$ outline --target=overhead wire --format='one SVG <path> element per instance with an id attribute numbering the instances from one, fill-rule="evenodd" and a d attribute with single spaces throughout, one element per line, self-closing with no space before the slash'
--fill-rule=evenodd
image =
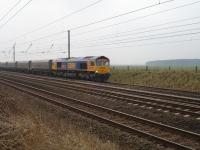
<path id="1" fill-rule="evenodd" d="M 130 40 L 135 39 L 137 39 L 151 37 L 159 36 L 164 35 L 172 34 L 176 33 L 187 32 L 196 30 L 200 30 L 200 28 L 193 28 L 191 29 L 186 29 L 172 32 L 162 33 L 158 34 L 154 34 L 142 36 L 137 37 L 133 38 L 129 38 L 121 39 L 113 41 L 108 41 L 111 42 L 124 41 L 132 39 Z"/>
<path id="2" fill-rule="evenodd" d="M 63 43 L 60 43 L 62 41 L 59 41 L 59 43 L 58 42 L 54 42 L 60 40 L 61 39 L 65 39 L 63 38 L 59 38 L 59 39 L 57 37 L 57 39 L 45 42 L 39 43 L 37 43 L 31 42 L 33 47 L 36 46 L 41 46 L 48 45 L 46 46 L 51 45 L 53 44 L 54 46 L 53 47 L 57 46 L 58 45 L 65 43 L 67 46 L 67 42 L 63 41 L 62 42 Z M 18 48 L 20 44 L 21 48 L 24 44 L 25 46 L 25 43 L 22 43 L 18 44 Z M 67 37 L 65 37 L 66 40 Z"/>
<path id="3" fill-rule="evenodd" d="M 111 49 L 124 48 L 122 49 L 126 48 L 141 47 L 147 46 L 160 45 L 162 46 L 164 44 L 173 44 L 187 42 L 193 42 L 200 41 L 200 39 L 196 39 L 192 38 L 194 39 L 190 39 L 182 40 L 172 41 L 158 42 L 151 43 L 145 44 L 139 44 L 137 45 L 133 44 L 135 45 L 121 46 L 114 46 L 108 48 Z M 75 49 L 75 52 L 81 51 L 83 50 L 78 50 L 76 51 Z M 105 49 L 101 49 L 103 48 L 99 49 L 100 50 L 107 50 Z M 94 51 L 98 50 L 96 49 L 94 50 L 92 51 Z"/>
<path id="4" fill-rule="evenodd" d="M 129 46 L 115 47 L 112 48 L 125 48 L 132 47 L 147 46 L 157 45 L 166 44 L 170 44 L 181 43 L 186 42 L 190 42 L 194 41 L 192 42 L 199 41 L 200 39 L 197 39 L 191 38 L 189 39 L 183 40 L 169 41 L 161 42 L 157 42 L 145 44 L 135 45 Z"/>
<path id="5" fill-rule="evenodd" d="M 0 22 L 10 14 L 16 7 L 20 4 L 21 0 L 18 0 L 5 14 L 0 18 Z"/>
<path id="6" fill-rule="evenodd" d="M 102 22 L 113 19 L 124 16 L 130 14 L 140 11 L 154 7 L 160 5 L 165 4 L 176 0 L 169 0 L 158 4 L 157 2 L 156 4 L 145 7 L 135 10 L 124 13 L 119 15 L 107 18 L 96 22 L 91 23 L 90 25 Z M 86 8 L 93 6 L 93 5 L 98 3 L 102 0 L 95 2 L 97 3 L 92 4 Z M 79 27 L 77 28 L 76 26 L 76 29 L 81 28 L 83 27 Z M 75 30 L 75 28 L 71 29 L 74 30 Z M 38 39 L 40 39 L 39 37 Z M 33 41 L 35 41 L 34 39 Z"/>
<path id="7" fill-rule="evenodd" d="M 17 16 L 30 2 L 34 0 L 30 0 L 22 7 L 13 15 L 7 20 L 4 24 L 0 25 L 0 29 L 4 27 L 6 24 L 7 26 L 7 22 L 8 23 L 16 16 Z"/>
<path id="8" fill-rule="evenodd" d="M 176 0 L 169 0 L 164 2 L 157 4 L 159 3 L 152 5 L 142 8 L 128 12 L 115 16 L 111 17 L 95 22 L 92 23 L 87 25 L 86 26 L 88 26 L 102 22 L 113 19 L 127 15 L 133 13 L 143 10 L 147 9 L 163 4 L 168 3 Z M 66 17 L 67 16 L 60 18 L 46 25 L 36 29 L 32 31 L 22 35 L 23 36 L 24 36 L 31 33 L 41 29 L 49 25 L 53 24 L 59 20 L 60 20 Z M 98 3 L 102 1 L 103 0 L 100 0 L 96 2 L 90 5 L 89 5 L 86 7 L 72 13 L 70 14 L 73 14 L 88 8 L 92 6 L 97 4 Z M 71 30 L 79 29 L 77 28 L 82 28 L 83 26 L 80 26 L 72 29 Z M 85 24 L 84 26 L 85 27 Z"/>
<path id="9" fill-rule="evenodd" d="M 176 10 L 178 8 L 182 8 L 184 6 L 184 7 L 187 6 L 199 3 L 200 1 L 195 1 L 197 2 L 187 4 L 187 5 L 182 5 L 182 7 L 178 6 L 180 7 L 176 7 Z M 79 26 L 77 29 L 79 29 L 85 27 L 87 26 Z M 73 28 L 75 31 L 76 29 L 77 28 Z M 33 41 L 35 40 L 31 40 L 28 42 Z M 39 38 L 37 39 L 36 40 L 40 39 L 39 40 L 42 38 Z M 95 24 L 97 23 L 92 22 Z M 101 21 L 104 22 L 104 20 Z M 101 22 L 100 20 L 99 24 Z M 88 26 L 90 26 L 89 23 Z M 172 1 L 174 0 L 170 0 Z M 172 10 L 171 8 L 170 10 Z M 107 19 L 109 19 L 108 17 Z M 67 32 L 66 30 L 65 32 Z M 47 37 L 46 35 L 45 37 Z M 112 44 L 111 42 L 110 44 Z M 173 7 L 173 9 L 174 9 L 174 8 Z M 169 10 L 169 9 L 168 8 L 168 10 Z M 163 11 L 162 10 L 162 12 L 163 12 Z M 114 19 L 114 18 L 113 17 L 113 19 Z M 106 21 L 106 20 L 105 19 L 105 21 Z M 91 25 L 92 25 L 92 24 L 91 23 Z M 79 27 L 80 27 L 81 28 L 79 28 Z"/>
<path id="10" fill-rule="evenodd" d="M 97 32 L 97 31 L 109 28 L 120 25 L 125 24 L 130 22 L 135 21 L 142 19 L 148 18 L 148 17 L 164 13 L 175 10 L 190 6 L 197 4 L 200 4 L 200 1 L 197 1 L 193 2 L 182 5 L 172 8 L 160 11 L 146 15 L 134 18 L 135 19 L 130 19 L 126 21 L 124 21 L 117 23 L 109 25 L 108 25 L 101 27 L 96 28 L 91 30 L 89 30 L 82 32 L 74 34 L 73 33 L 73 37 L 79 36 L 93 32 Z"/>
<path id="11" fill-rule="evenodd" d="M 164 36 L 157 37 L 142 39 L 135 40 L 125 41 L 118 42 L 108 43 L 104 43 L 95 45 L 91 45 L 80 47 L 73 47 L 76 48 L 83 48 L 94 47 L 98 46 L 111 45 L 116 45 L 121 44 L 132 43 L 146 41 L 158 39 L 162 39 L 174 37 L 186 36 L 191 35 L 195 35 L 200 34 L 200 31 L 198 32 L 187 33 L 179 34 Z"/>
<path id="12" fill-rule="evenodd" d="M 59 35 L 67 32 L 67 31 L 64 30 L 59 32 L 49 34 L 41 37 L 36 38 L 32 40 L 29 40 L 24 42 L 18 43 L 18 45 L 21 44 L 32 42 L 37 41 L 48 38 L 50 37 Z"/>
<path id="13" fill-rule="evenodd" d="M 163 2 L 162 2 L 151 5 L 141 8 L 127 12 L 114 16 L 110 17 L 100 20 L 96 21 L 83 25 L 78 26 L 70 29 L 71 30 L 75 30 L 86 27 L 96 24 L 111 20 L 124 16 L 137 12 L 147 9 L 155 7 L 159 5 L 165 4 L 176 0 L 168 0 Z"/>
<path id="14" fill-rule="evenodd" d="M 124 48 L 122 49 L 127 48 L 140 47 L 147 46 L 158 45 L 169 44 L 173 44 L 187 42 L 193 42 L 200 41 L 200 39 L 196 39 L 192 38 L 191 39 L 181 40 L 174 41 L 158 42 L 151 43 L 145 44 L 136 45 L 122 46 L 117 46 L 119 47 L 115 46 L 109 47 L 109 49 L 113 49 Z M 99 50 L 103 51 L 108 49 L 101 49 L 103 48 L 97 49 L 96 48 L 92 50 L 92 52 L 95 51 L 99 51 Z M 65 51 L 60 50 L 62 51 L 57 51 L 57 53 L 67 53 L 66 49 Z M 84 50 L 74 50 L 74 52 L 81 52 Z M 84 51 L 91 50 L 89 49 L 85 49 Z M 101 45 L 105 47 L 106 46 L 108 45 Z M 81 48 L 75 48 L 78 49 L 83 49 Z"/>
<path id="15" fill-rule="evenodd" d="M 46 38 L 58 35 L 64 33 L 64 30 L 63 32 L 59 32 L 47 35 L 43 37 L 38 38 L 31 41 L 27 41 L 19 43 L 17 43 L 17 45 L 18 47 L 22 45 L 29 44 L 30 44 L 31 42 L 32 46 L 38 45 L 36 46 L 41 45 L 48 45 L 54 43 L 55 45 L 55 41 L 66 39 L 67 37 L 58 38 L 54 39 L 50 39 L 51 41 L 39 43 L 34 43 L 37 41 L 41 40 L 42 39 L 46 39 Z M 57 46 L 57 43 L 56 44 Z"/>
<path id="16" fill-rule="evenodd" d="M 96 22 L 95 24 L 98 22 L 98 23 L 106 21 L 112 19 L 123 16 L 129 14 L 139 11 L 153 7 L 155 7 L 155 6 L 167 3 L 174 1 L 176 0 L 169 0 L 164 2 L 163 2 L 159 4 L 158 3 L 153 5 L 152 5 L 142 8 L 128 12 L 115 16 L 107 18 Z M 95 3 L 90 5 L 90 7 L 97 3 L 101 2 L 99 1 L 98 1 Z"/>
<path id="17" fill-rule="evenodd" d="M 132 35 L 145 33 L 157 31 L 164 30 L 172 29 L 176 28 L 183 27 L 187 26 L 200 24 L 200 22 L 196 22 L 185 24 L 178 25 L 176 26 L 172 26 L 156 29 L 149 30 L 145 31 L 130 33 L 130 32 L 139 30 L 144 29 L 166 25 L 169 23 L 172 24 L 170 23 L 175 23 L 175 22 L 177 23 L 178 21 L 172 21 L 174 22 L 170 22 L 163 24 L 156 25 L 148 27 L 141 28 L 133 30 L 125 31 L 127 32 L 122 32 L 114 34 L 107 34 L 110 35 L 115 35 L 117 36 L 106 37 L 106 35 L 100 37 L 103 37 L 95 40 L 94 39 L 94 38 L 83 40 L 79 40 L 78 42 L 74 42 L 76 43 L 89 42 L 93 41 L 91 42 L 102 40 L 110 39 L 120 37 L 123 35 L 123 36 L 128 36 Z M 54 41 L 67 39 L 67 36 L 65 36 L 65 37 L 53 39 L 50 39 L 50 41 L 46 42 L 45 43 L 47 43 L 53 42 Z M 200 18 L 200 16 L 196 17 L 195 17 L 188 19 L 178 20 L 180 21 L 179 22 Z M 55 35 L 55 33 L 44 37 L 42 37 L 44 38 L 42 39 L 47 38 Z M 19 43 L 17 44 L 19 45 L 25 44 L 30 42 L 32 42 L 30 41 L 25 41 L 27 42 Z M 31 41 L 34 42 L 33 41 L 41 40 L 42 38 L 37 39 Z M 123 33 L 129 33 L 124 35 Z M 45 42 L 42 42 L 41 44 L 45 44 L 43 43 Z M 40 43 L 36 43 L 38 44 L 37 45 L 39 44 L 40 45 Z M 58 35 L 60 33 L 59 31 Z M 72 43 L 75 43 L 73 42 L 72 40 Z M 56 34 L 57 36 L 57 33 Z"/>
<path id="18" fill-rule="evenodd" d="M 185 24 L 174 26 L 165 27 L 156 29 L 146 30 L 147 31 L 134 32 L 132 31 L 138 31 L 136 30 L 129 30 L 128 32 L 126 31 L 127 32 L 122 32 L 122 34 L 118 33 L 116 34 L 111 34 L 114 36 L 107 37 L 106 35 L 102 36 L 101 37 L 103 38 L 94 39 L 94 38 L 83 40 L 79 40 L 76 42 L 74 43 L 78 43 L 82 42 L 80 43 L 85 42 L 83 43 L 87 42 L 98 41 L 110 39 L 121 37 L 120 38 L 123 36 L 128 36 L 140 34 L 152 32 L 164 30 L 174 29 L 176 28 L 185 27 L 193 25 L 197 25 L 200 24 L 200 22 L 195 22 L 191 23 Z M 129 33 L 127 34 L 123 34 L 124 33 Z M 129 32 L 133 32 L 134 33 L 131 33 Z M 110 35 L 109 33 L 108 35 Z"/>
<path id="19" fill-rule="evenodd" d="M 49 53 L 57 53 L 57 52 L 65 50 L 67 48 L 58 48 L 53 50 L 55 51 L 49 51 L 50 48 L 48 47 L 49 48 L 45 47 L 42 48 L 38 48 L 33 50 L 37 52 L 30 52 L 24 53 L 24 51 L 19 51 L 16 53 L 27 54 L 43 54 L 46 53 L 44 54 Z M 67 51 L 66 52 L 67 54 Z"/>
<path id="20" fill-rule="evenodd" d="M 49 44 L 39 45 L 40 46 L 36 45 L 38 49 L 39 48 L 46 48 L 53 49 L 59 46 L 66 46 L 67 48 L 67 43 L 60 43 L 56 44 L 48 43 Z M 36 47 L 34 46 L 32 46 L 32 48 L 34 51 Z M 43 47 L 38 47 L 41 46 Z M 25 52 L 24 50 L 23 52 Z M 27 52 L 27 51 L 26 50 L 26 52 Z"/>
<path id="21" fill-rule="evenodd" d="M 173 41 L 161 42 L 157 42 L 145 44 L 135 45 L 129 46 L 131 45 L 127 46 L 123 46 L 113 47 L 114 46 L 110 47 L 109 48 L 109 49 L 122 48 L 134 47 L 145 46 L 157 45 L 160 44 L 158 45 L 165 44 L 172 44 L 179 43 L 188 42 L 192 42 L 199 41 L 200 39 L 190 38 L 191 39 L 181 40 Z M 55 50 L 50 52 L 48 51 L 44 51 L 29 53 L 30 54 L 39 54 L 54 53 L 52 52 L 59 53 L 67 53 L 67 51 L 65 49 L 67 48 L 63 48 L 63 51 L 62 48 L 57 48 L 59 49 L 53 49 Z M 74 52 L 78 52 L 80 50 L 74 50 Z M 101 45 L 104 46 L 109 46 L 107 45 Z M 42 48 L 41 50 L 45 49 L 46 48 Z M 75 48 L 78 49 L 83 49 L 81 48 Z M 93 50 L 94 51 L 97 49 Z M 101 48 L 100 50 L 102 50 Z M 57 51 L 58 50 L 60 51 Z"/>
<path id="22" fill-rule="evenodd" d="M 172 26 L 158 29 L 150 30 L 139 32 L 137 32 L 129 34 L 123 35 L 125 36 L 129 36 L 134 35 L 134 36 L 138 34 L 146 33 L 151 32 L 162 30 L 168 29 L 172 29 L 176 28 L 183 27 L 187 26 L 192 25 L 200 24 L 200 22 L 194 22 L 196 23 L 183 24 L 185 25 Z M 174 32 L 170 32 L 158 34 L 148 35 L 132 38 L 130 39 L 135 39 L 148 37 L 155 36 L 170 34 L 189 31 L 196 30 L 200 29 L 198 28 L 193 28 L 191 29 L 186 29 Z M 40 40 L 45 38 L 50 37 L 49 35 L 47 36 L 43 36 L 45 37 L 37 39 L 30 41 L 29 41 L 22 43 L 18 43 L 18 45 L 21 45 L 31 42 L 31 43 L 35 41 Z M 87 42 L 92 42 L 92 43 L 96 41 L 98 41 L 102 42 L 102 40 L 104 41 L 105 40 L 109 38 L 103 38 L 105 39 L 101 39 L 88 41 L 84 43 L 90 44 L 92 44 Z M 119 41 L 128 40 L 131 38 L 126 38 L 128 39 L 123 39 L 115 40 L 114 42 Z M 48 45 L 53 43 L 55 44 L 55 42 L 53 42 L 52 38 L 50 42 L 45 42 L 48 43 Z M 51 36 L 59 34 L 64 32 L 64 31 L 62 32 L 51 34 Z M 57 40 L 64 39 L 64 37 L 62 38 L 54 39 Z M 79 46 L 81 42 L 81 44 L 85 42 L 80 41 L 79 44 Z M 117 37 L 115 37 L 108 37 L 112 39 L 115 38 Z M 44 45 L 45 44 L 44 42 L 40 44 Z M 114 41 L 105 41 L 108 42 L 112 42 Z M 72 45 L 74 44 L 72 41 Z M 122 38 L 119 36 L 118 36 L 118 37 Z M 60 45 L 58 44 L 56 44 L 56 45 Z M 38 46 L 38 43 L 37 44 Z"/>
<path id="23" fill-rule="evenodd" d="M 30 31 L 14 38 L 12 40 L 15 40 L 23 37 L 29 34 L 33 33 L 37 31 L 39 31 L 56 23 L 67 18 L 72 16 L 73 15 L 83 11 L 86 10 L 86 9 L 91 7 L 103 1 L 104 0 L 99 0 L 86 6 L 77 10 L 66 15 L 52 21 L 44 25 L 32 30 L 33 31 Z M 7 40 L 10 41 L 11 41 L 11 40 Z"/>

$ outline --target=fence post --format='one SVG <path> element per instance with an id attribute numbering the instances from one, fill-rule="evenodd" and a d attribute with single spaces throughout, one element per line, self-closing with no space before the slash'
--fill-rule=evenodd
<path id="1" fill-rule="evenodd" d="M 171 66 L 169 66 L 169 72 L 171 70 Z"/>
<path id="2" fill-rule="evenodd" d="M 147 67 L 149 66 L 146 66 L 146 70 L 147 72 L 149 68 Z"/>
<path id="3" fill-rule="evenodd" d="M 198 66 L 196 65 L 195 70 L 196 74 L 198 71 Z"/>
<path id="4" fill-rule="evenodd" d="M 127 68 L 129 72 L 130 68 L 130 67 L 128 66 Z"/>

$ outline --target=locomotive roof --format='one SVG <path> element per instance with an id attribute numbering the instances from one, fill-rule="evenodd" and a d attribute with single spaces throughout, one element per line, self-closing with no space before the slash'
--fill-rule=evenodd
<path id="1" fill-rule="evenodd" d="M 85 57 L 73 57 L 69 59 L 67 58 L 62 58 L 55 60 L 52 61 L 54 62 L 58 62 L 63 61 L 61 62 L 66 61 L 64 62 L 72 61 L 70 62 L 74 61 L 76 62 L 77 61 L 84 61 L 93 60 L 94 61 L 98 59 L 108 59 L 109 60 L 107 57 L 103 56 L 89 56 Z"/>
<path id="2" fill-rule="evenodd" d="M 89 56 L 85 57 L 76 57 L 68 59 L 67 61 L 86 61 L 91 60 L 104 59 L 109 59 L 107 57 L 103 56 Z"/>

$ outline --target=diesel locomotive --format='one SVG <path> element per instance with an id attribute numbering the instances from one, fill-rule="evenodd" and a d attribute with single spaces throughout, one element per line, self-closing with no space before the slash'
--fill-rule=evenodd
<path id="1" fill-rule="evenodd" d="M 87 57 L 74 57 L 67 59 L 68 58 L 63 58 L 52 60 L 29 61 L 22 61 L 10 62 L 0 63 L 0 69 L 3 70 L 17 71 L 22 72 L 40 74 L 46 74 L 56 76 L 61 76 L 71 78 L 89 80 L 95 81 L 99 81 L 103 82 L 109 79 L 110 75 L 110 59 L 104 56 L 89 56 Z"/>

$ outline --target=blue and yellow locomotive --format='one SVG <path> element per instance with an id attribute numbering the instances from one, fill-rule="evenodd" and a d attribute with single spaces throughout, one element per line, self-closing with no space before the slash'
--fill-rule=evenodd
<path id="1" fill-rule="evenodd" d="M 110 75 L 110 61 L 107 57 L 103 56 L 95 57 L 97 56 L 90 56 L 88 57 L 76 57 L 68 59 L 63 59 L 53 60 L 52 63 L 52 73 L 55 74 L 61 74 L 67 77 L 83 79 L 89 80 L 100 81 L 107 81 Z"/>

